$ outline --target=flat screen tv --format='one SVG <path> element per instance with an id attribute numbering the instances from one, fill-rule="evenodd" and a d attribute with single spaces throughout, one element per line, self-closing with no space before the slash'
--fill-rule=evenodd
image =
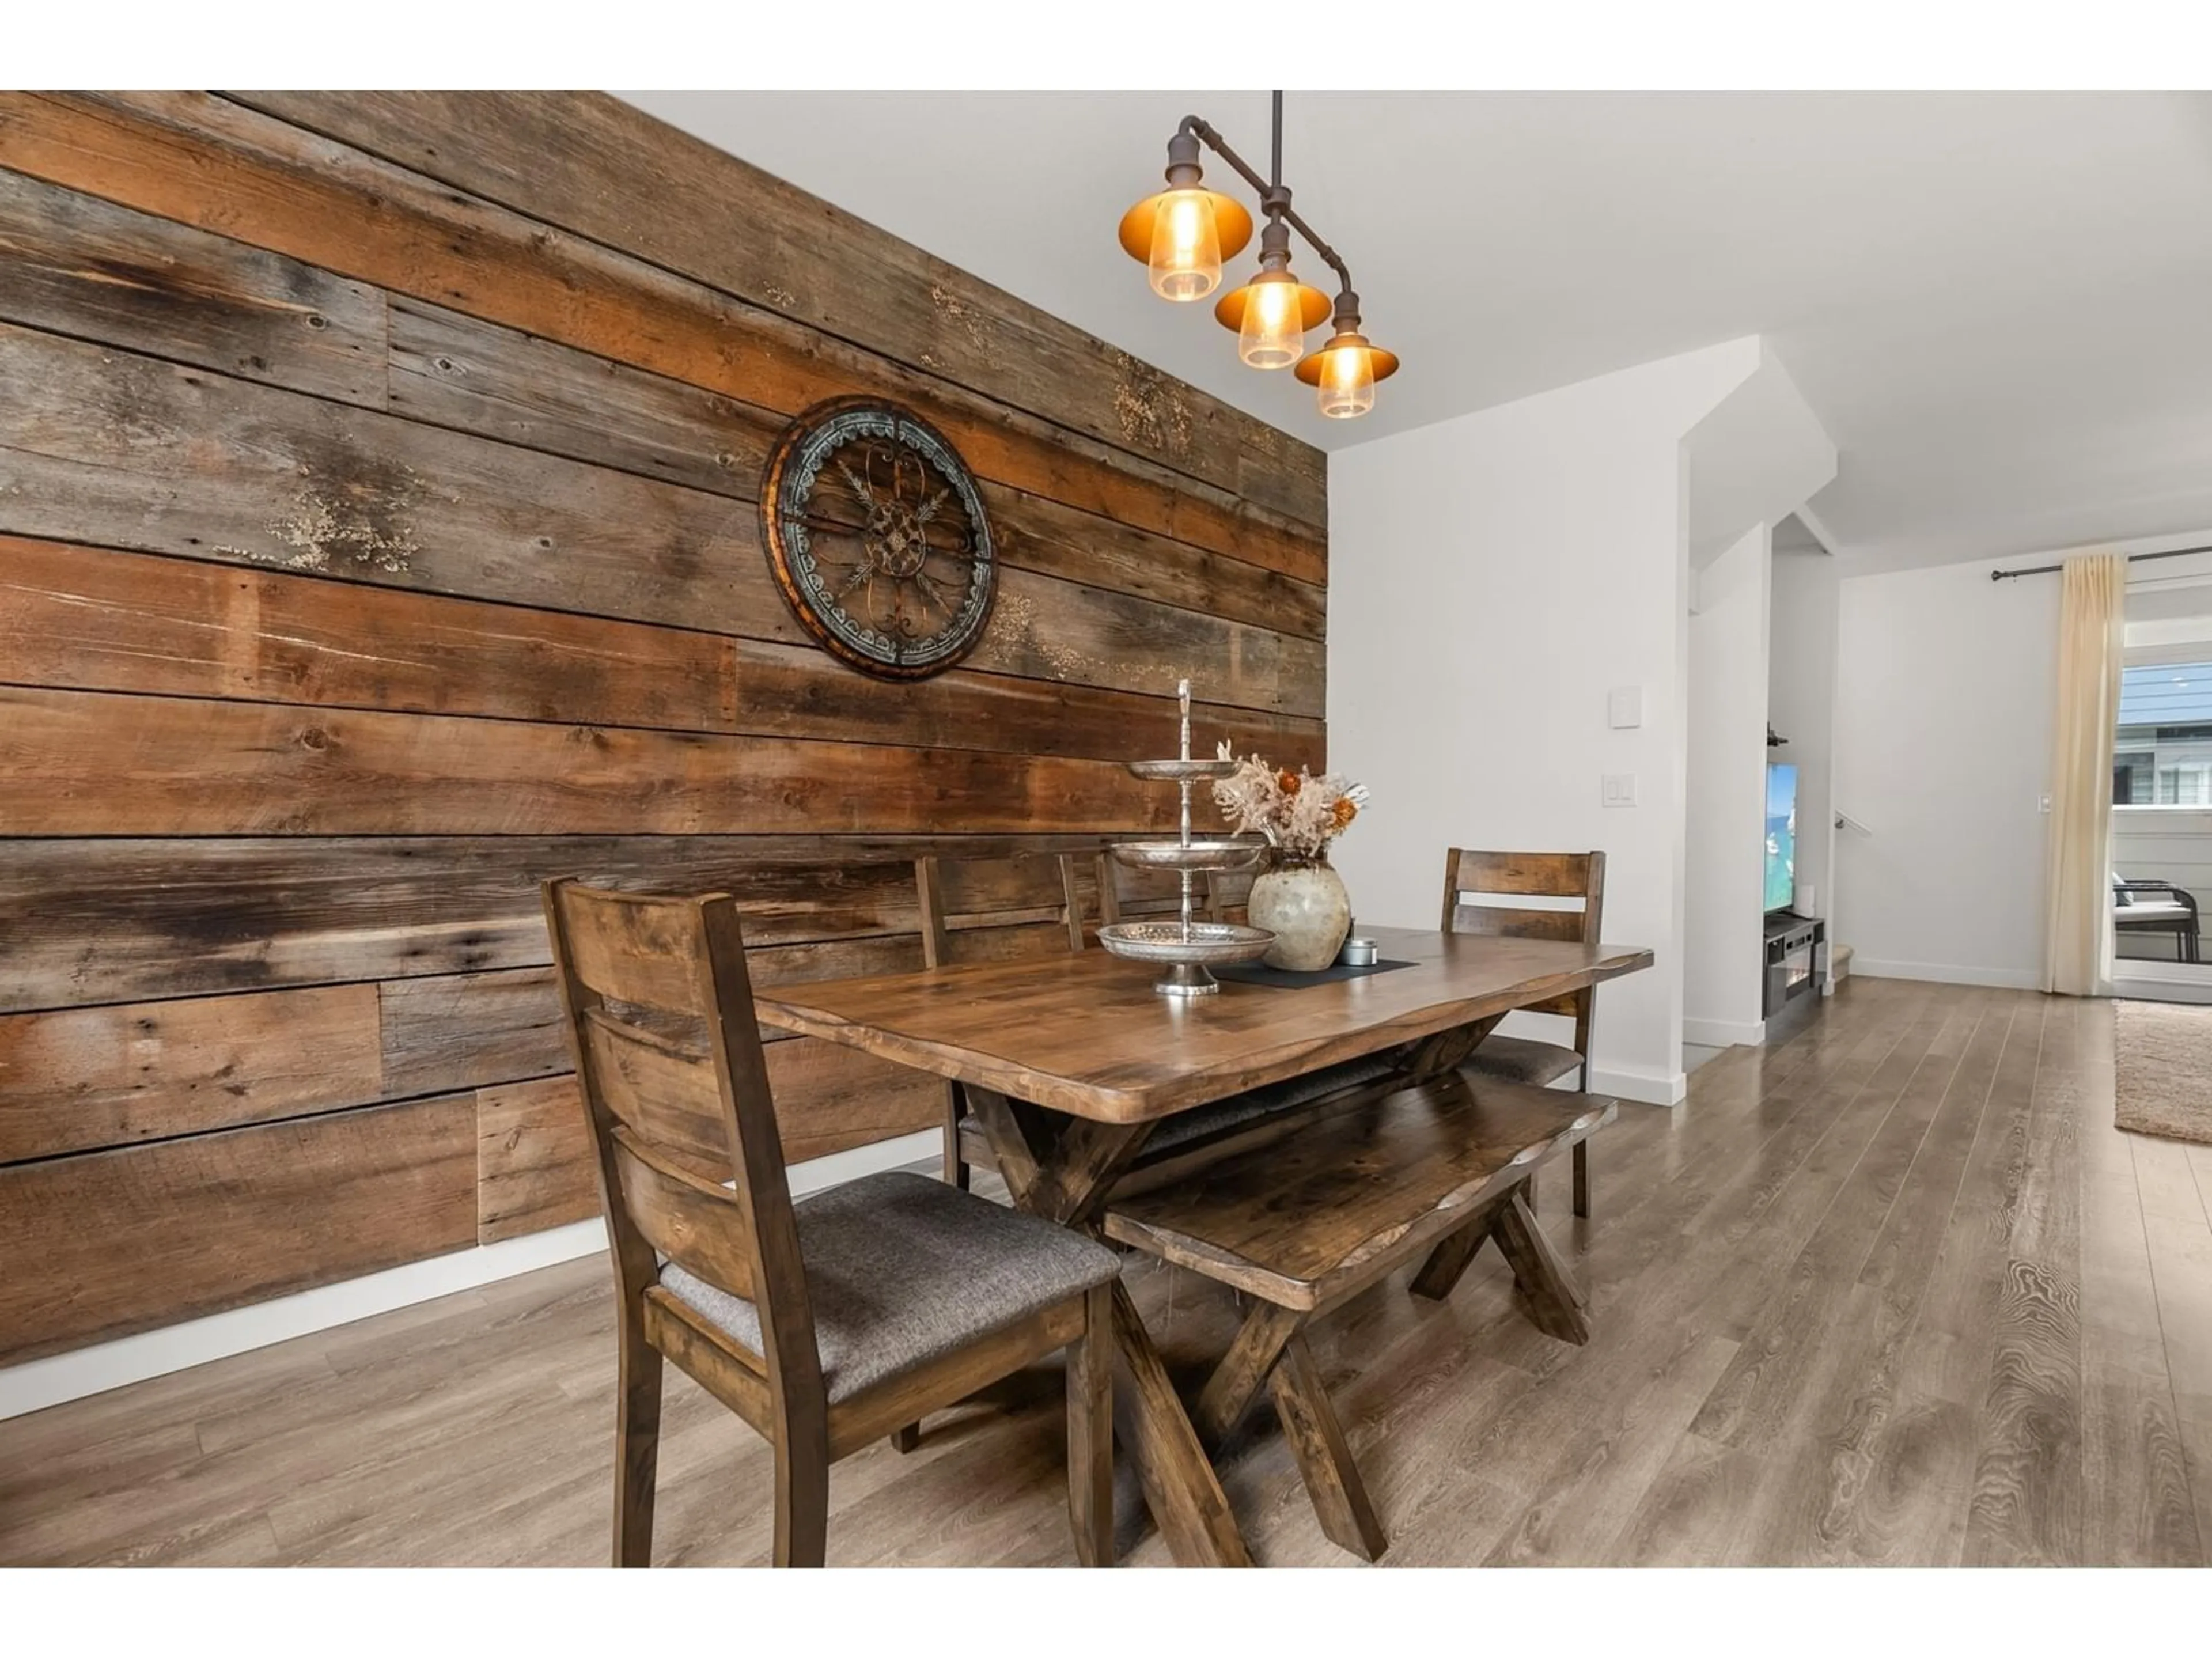
<path id="1" fill-rule="evenodd" d="M 1769 763 L 1765 815 L 1764 904 L 1768 913 L 1789 909 L 1794 900 L 1794 869 L 1796 822 L 1797 768 L 1793 764 Z"/>

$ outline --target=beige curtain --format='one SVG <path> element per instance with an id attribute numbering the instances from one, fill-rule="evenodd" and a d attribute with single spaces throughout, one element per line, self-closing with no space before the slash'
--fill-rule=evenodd
<path id="1" fill-rule="evenodd" d="M 2126 561 L 2115 554 L 2069 558 L 2063 566 L 2053 756 L 2051 818 L 2047 851 L 2048 914 L 2045 989 L 2063 994 L 2093 996 L 2108 992 L 2112 946 L 2110 834 L 2114 739 L 2123 663 Z"/>

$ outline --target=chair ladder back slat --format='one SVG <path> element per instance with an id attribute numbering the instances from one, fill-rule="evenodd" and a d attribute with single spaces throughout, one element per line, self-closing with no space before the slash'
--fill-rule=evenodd
<path id="1" fill-rule="evenodd" d="M 592 1076 L 605 1105 L 622 1126 L 693 1170 L 718 1182 L 734 1179 L 728 1123 L 723 1108 L 720 1081 L 709 1054 L 691 1050 L 660 1035 L 617 1018 L 602 1005 L 581 1011 L 583 1043 L 590 1057 Z"/>
<path id="2" fill-rule="evenodd" d="M 755 1294 L 754 1265 L 738 1193 L 699 1176 L 624 1127 L 613 1130 L 614 1157 L 626 1215 L 656 1251 L 703 1279 L 738 1297 L 751 1300 Z"/>
<path id="3" fill-rule="evenodd" d="M 1570 943 L 1583 943 L 1585 921 L 1580 910 L 1534 908 L 1461 902 L 1455 908 L 1449 931 L 1463 934 L 1491 937 L 1548 939 Z"/>

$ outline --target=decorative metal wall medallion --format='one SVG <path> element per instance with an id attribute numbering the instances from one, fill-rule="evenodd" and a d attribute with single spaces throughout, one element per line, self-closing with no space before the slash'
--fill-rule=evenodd
<path id="1" fill-rule="evenodd" d="M 770 568 L 799 621 L 829 652 L 866 673 L 893 680 L 927 678 L 954 665 L 975 647 L 988 624 L 995 592 L 997 570 L 991 533 L 974 478 L 954 448 L 929 425 L 902 408 L 850 397 L 817 404 L 801 414 L 779 440 L 768 462 L 761 497 L 764 542 Z"/>

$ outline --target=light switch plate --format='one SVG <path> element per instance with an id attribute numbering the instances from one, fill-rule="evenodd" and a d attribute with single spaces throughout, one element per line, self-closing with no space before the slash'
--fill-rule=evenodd
<path id="1" fill-rule="evenodd" d="M 1604 775 L 1602 780 L 1602 805 L 1606 807 L 1633 807 L 1637 802 L 1637 779 L 1635 774 Z"/>
<path id="2" fill-rule="evenodd" d="M 1643 696 L 1640 685 L 1613 689 L 1608 694 L 1607 708 L 1609 726 L 1615 729 L 1633 729 L 1641 727 L 1643 714 Z"/>

